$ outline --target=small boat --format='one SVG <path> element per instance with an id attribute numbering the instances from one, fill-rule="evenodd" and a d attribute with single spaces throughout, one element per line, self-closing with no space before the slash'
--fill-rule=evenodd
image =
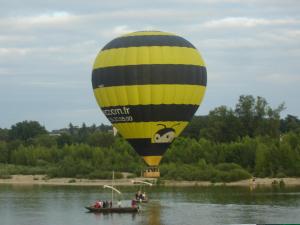
<path id="1" fill-rule="evenodd" d="M 152 183 L 144 181 L 133 180 L 131 181 L 133 184 L 137 184 L 140 185 L 139 192 L 138 190 L 137 195 L 138 193 L 142 193 L 142 186 L 146 185 L 150 186 L 154 185 Z M 148 203 L 149 200 L 148 197 L 147 197 L 145 192 L 144 191 L 144 196 L 140 198 L 136 195 L 135 197 L 137 197 L 131 201 L 134 201 L 136 203 Z"/>
<path id="2" fill-rule="evenodd" d="M 99 213 L 135 213 L 139 212 L 139 208 L 138 207 L 132 208 L 134 207 L 121 207 L 105 208 L 96 208 L 92 206 L 86 206 L 85 208 L 89 210 L 90 212 Z"/>
<path id="3" fill-rule="evenodd" d="M 112 185 L 104 185 L 103 188 L 107 188 L 111 189 L 112 193 L 110 204 L 110 206 L 108 207 L 102 206 L 101 202 L 96 202 L 97 204 L 89 206 L 85 206 L 85 208 L 89 210 L 89 212 L 100 213 L 136 213 L 139 211 L 139 207 L 135 205 L 136 206 L 128 207 L 122 207 L 121 204 L 121 200 L 119 199 L 118 204 L 118 206 L 117 207 L 113 205 L 114 201 L 114 193 L 115 191 L 118 195 L 119 193 L 119 198 L 122 195 L 121 191 L 120 191 L 113 186 L 114 182 L 114 170 L 113 173 Z"/>

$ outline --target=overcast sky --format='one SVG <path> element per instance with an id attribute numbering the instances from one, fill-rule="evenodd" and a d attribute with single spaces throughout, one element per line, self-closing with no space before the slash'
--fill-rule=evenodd
<path id="1" fill-rule="evenodd" d="M 42 0 L 0 0 L 0 128 L 10 128 L 13 124 L 26 120 L 37 120 L 49 130 L 66 127 L 71 122 L 75 125 L 80 125 L 84 122 L 88 125 L 105 123 L 109 124 L 97 105 L 92 91 L 91 78 L 92 64 L 99 50 L 112 39 L 124 33 L 141 30 L 158 30 L 176 33 L 193 43 L 201 53 L 207 65 L 208 75 L 207 91 L 203 102 L 196 115 L 204 115 L 216 107 L 224 105 L 234 108 L 240 95 L 245 94 L 264 97 L 273 108 L 284 102 L 287 108 L 281 116 L 291 114 L 300 117 L 300 1 L 294 0 L 155 0 L 148 1 L 136 0 L 88 0 Z"/>

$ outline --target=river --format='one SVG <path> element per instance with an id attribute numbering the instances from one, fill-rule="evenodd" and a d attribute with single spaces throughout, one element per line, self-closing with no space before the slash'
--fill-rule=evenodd
<path id="1" fill-rule="evenodd" d="M 257 188 L 252 191 L 244 187 L 192 187 L 186 188 L 154 187 L 146 188 L 151 200 L 148 204 L 143 204 L 141 208 L 141 212 L 135 215 L 129 214 L 111 214 L 107 215 L 88 213 L 83 207 L 97 199 L 111 199 L 111 193 L 100 187 L 56 186 L 4 185 L 0 185 L 0 225 L 95 225 L 99 224 L 104 225 L 133 225 L 137 224 L 148 225 L 155 225 L 224 224 L 278 224 L 283 223 L 287 224 L 296 223 L 300 224 L 300 187 L 290 188 Z M 122 202 L 123 206 L 130 205 L 130 201 L 137 187 L 121 187 L 122 195 Z"/>

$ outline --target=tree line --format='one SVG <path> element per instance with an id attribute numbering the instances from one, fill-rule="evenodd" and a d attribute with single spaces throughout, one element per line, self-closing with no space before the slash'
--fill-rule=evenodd
<path id="1" fill-rule="evenodd" d="M 194 116 L 191 122 L 180 137 L 176 139 L 163 158 L 160 168 L 162 177 L 167 179 L 188 180 L 231 181 L 249 178 L 250 176 L 270 177 L 300 176 L 300 121 L 296 116 L 288 115 L 281 120 L 280 114 L 285 108 L 284 103 L 273 109 L 264 98 L 259 96 L 255 98 L 251 95 L 241 95 L 234 109 L 224 106 L 217 107 L 204 116 Z M 87 126 L 83 123 L 80 127 L 75 126 L 70 123 L 67 128 L 49 132 L 36 121 L 25 121 L 14 124 L 10 129 L 0 129 L 0 175 L 19 174 L 35 174 L 39 173 L 46 174 L 50 177 L 64 177 L 111 178 L 111 171 L 129 172 L 138 177 L 145 165 L 129 144 L 122 137 L 113 135 L 111 126 L 101 124 L 100 126 Z"/>

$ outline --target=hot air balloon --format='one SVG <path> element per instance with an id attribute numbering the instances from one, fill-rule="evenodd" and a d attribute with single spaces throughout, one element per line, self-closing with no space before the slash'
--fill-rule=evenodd
<path id="1" fill-rule="evenodd" d="M 158 31 L 142 31 L 130 33 L 114 39 L 104 46 L 95 59 L 92 74 L 92 84 L 95 97 L 102 111 L 117 130 L 132 146 L 135 150 L 144 160 L 149 167 L 144 175 L 148 177 L 159 177 L 158 167 L 163 155 L 173 141 L 183 130 L 191 119 L 201 103 L 205 92 L 207 81 L 207 74 L 205 64 L 200 54 L 192 44 L 183 38 L 174 34 Z"/>

